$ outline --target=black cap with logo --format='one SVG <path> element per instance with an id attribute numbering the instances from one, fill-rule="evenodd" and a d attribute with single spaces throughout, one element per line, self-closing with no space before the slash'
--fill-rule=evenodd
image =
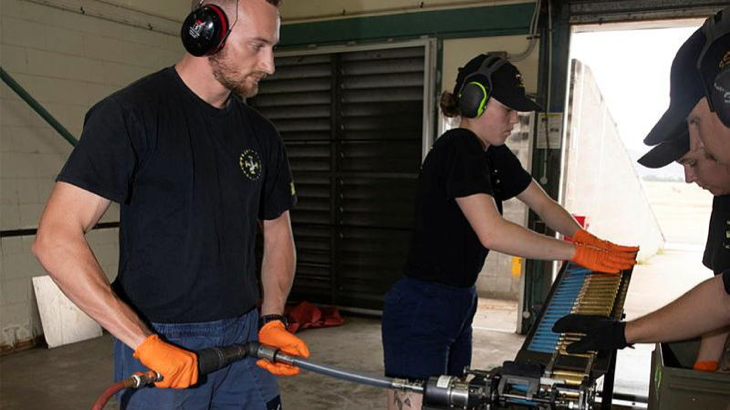
<path id="1" fill-rule="evenodd" d="M 714 111 L 730 111 L 730 91 L 718 90 L 729 80 L 724 76 L 730 76 L 730 70 L 725 69 L 730 63 L 730 14 L 730 7 L 707 19 L 704 26 L 694 32 L 679 49 L 672 64 L 670 79 L 670 106 L 644 140 L 645 145 L 658 145 L 637 161 L 641 164 L 651 168 L 662 167 L 680 158 L 689 151 L 689 136 L 686 118 L 699 101 L 706 95 Z M 728 112 L 718 112 L 718 116 L 723 119 Z"/>
<path id="2" fill-rule="evenodd" d="M 687 128 L 686 119 L 688 115 L 704 95 L 704 88 L 701 77 L 696 67 L 696 63 L 705 41 L 702 30 L 698 28 L 679 49 L 673 61 L 670 74 L 670 106 L 643 141 L 648 145 L 655 145 L 665 141 L 669 141 L 679 138 L 682 134 L 683 130 Z"/>
<path id="3" fill-rule="evenodd" d="M 730 128 L 730 6 L 706 20 L 702 28 L 706 41 L 699 55 L 696 65 L 702 79 L 708 101 L 711 111 L 715 112 L 726 127 Z"/>
<path id="4" fill-rule="evenodd" d="M 506 62 L 491 74 L 491 95 L 493 97 L 506 106 L 514 110 L 521 112 L 525 112 L 542 110 L 541 106 L 533 101 L 525 95 L 525 88 L 521 74 L 517 68 L 509 62 Z M 464 66 L 460 67 L 453 93 L 457 97 L 466 78 L 478 71 L 488 54 L 482 54 L 475 57 Z M 490 82 L 484 75 L 475 75 L 468 80 L 471 81 L 477 81 L 486 86 L 488 86 Z"/>

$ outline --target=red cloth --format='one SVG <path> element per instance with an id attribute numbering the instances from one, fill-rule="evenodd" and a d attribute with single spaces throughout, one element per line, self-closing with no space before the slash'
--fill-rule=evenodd
<path id="1" fill-rule="evenodd" d="M 295 333 L 300 330 L 311 328 L 329 327 L 342 325 L 344 321 L 336 307 L 330 307 L 320 308 L 310 303 L 304 301 L 295 306 L 287 306 L 285 313 L 289 322 L 287 330 L 291 333 Z"/>

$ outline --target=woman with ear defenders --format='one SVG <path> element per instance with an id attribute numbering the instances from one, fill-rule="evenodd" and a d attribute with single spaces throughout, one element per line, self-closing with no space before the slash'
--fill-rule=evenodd
<path id="1" fill-rule="evenodd" d="M 528 258 L 546 260 L 569 260 L 596 271 L 617 273 L 634 265 L 637 248 L 620 246 L 600 239 L 583 230 L 570 214 L 547 195 L 524 169 L 505 143 L 518 119 L 517 112 L 534 111 L 541 108 L 526 96 L 520 73 L 515 66 L 495 55 L 478 55 L 460 69 L 453 93 L 444 92 L 440 106 L 447 117 L 461 116 L 460 126 L 445 133 L 434 144 L 422 166 L 418 184 L 414 230 L 403 277 L 386 293 L 382 327 L 386 376 L 422 380 L 435 375 L 461 375 L 471 360 L 472 321 L 477 305 L 475 283 L 489 250 Z M 553 229 L 574 239 L 573 243 L 538 234 L 502 218 L 502 201 L 516 197 L 531 208 Z M 389 392 L 388 408 L 420 408 L 421 395 Z"/>

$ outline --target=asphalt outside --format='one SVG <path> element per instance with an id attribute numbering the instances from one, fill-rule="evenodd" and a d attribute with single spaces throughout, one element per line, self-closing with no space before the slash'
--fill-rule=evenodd
<path id="1" fill-rule="evenodd" d="M 712 276 L 712 272 L 702 264 L 712 205 L 712 195 L 693 184 L 691 185 L 681 182 L 645 182 L 644 187 L 660 227 L 665 238 L 665 245 L 662 251 L 638 265 L 634 269 L 625 306 L 626 319 L 630 320 L 639 317 L 671 302 L 696 285 Z M 618 352 L 615 391 L 644 396 L 648 395 L 651 370 L 651 353 L 656 345 L 643 344 Z"/>

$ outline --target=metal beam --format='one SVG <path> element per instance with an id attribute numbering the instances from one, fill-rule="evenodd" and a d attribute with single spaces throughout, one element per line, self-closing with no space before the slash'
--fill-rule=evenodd
<path id="1" fill-rule="evenodd" d="M 20 97 L 37 113 L 66 140 L 74 146 L 78 143 L 77 139 L 62 125 L 36 100 L 0 66 L 0 78 Z"/>
<path id="2" fill-rule="evenodd" d="M 643 21 L 673 19 L 702 18 L 708 17 L 728 5 L 728 0 L 695 0 L 691 1 L 683 0 L 567 0 L 568 4 L 571 24 L 596 24 L 620 22 Z"/>

